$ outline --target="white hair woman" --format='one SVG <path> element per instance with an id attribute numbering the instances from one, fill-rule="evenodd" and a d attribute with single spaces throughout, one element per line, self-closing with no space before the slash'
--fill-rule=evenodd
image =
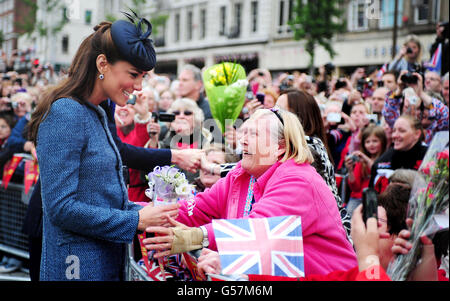
<path id="1" fill-rule="evenodd" d="M 157 257 L 207 247 L 213 250 L 217 249 L 214 233 L 211 223 L 213 219 L 255 218 L 293 215 L 302 217 L 303 242 L 305 258 L 305 274 L 316 274 L 323 275 L 335 270 L 350 269 L 357 264 L 355 253 L 343 227 L 333 194 L 323 179 L 310 164 L 313 158 L 306 141 L 302 125 L 295 114 L 274 108 L 257 110 L 243 125 L 243 135 L 240 140 L 243 147 L 243 158 L 238 164 L 225 178 L 221 179 L 209 189 L 195 197 L 195 206 L 190 217 L 188 213 L 187 204 L 182 202 L 177 221 L 171 220 L 175 228 L 149 227 L 145 231 L 158 233 L 163 236 L 145 239 L 144 243 L 149 250 L 158 250 Z"/>
<path id="2" fill-rule="evenodd" d="M 166 136 L 161 143 L 161 148 L 180 149 L 203 149 L 211 143 L 212 139 L 212 135 L 208 130 L 203 127 L 204 116 L 203 112 L 193 100 L 188 98 L 182 98 L 175 101 L 171 106 L 167 112 L 175 115 L 175 120 L 170 125 L 170 129 Z M 194 174 L 192 173 L 186 172 L 186 176 L 189 181 L 193 181 L 198 176 L 198 172 Z"/>

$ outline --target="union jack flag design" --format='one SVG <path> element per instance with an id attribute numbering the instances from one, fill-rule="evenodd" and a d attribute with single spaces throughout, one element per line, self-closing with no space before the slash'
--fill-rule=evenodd
<path id="1" fill-rule="evenodd" d="M 220 258 L 222 269 L 222 274 L 226 275 L 239 274 L 252 274 L 295 277 L 304 277 L 304 265 L 303 242 L 301 226 L 301 218 L 297 216 L 286 216 L 282 217 L 262 218 L 223 220 L 213 220 L 213 227 Z"/>
<path id="2" fill-rule="evenodd" d="M 442 44 L 439 44 L 439 45 L 435 52 L 428 63 L 426 67 L 427 67 L 427 70 L 436 72 L 439 74 L 441 74 L 441 68 L 442 50 Z"/>

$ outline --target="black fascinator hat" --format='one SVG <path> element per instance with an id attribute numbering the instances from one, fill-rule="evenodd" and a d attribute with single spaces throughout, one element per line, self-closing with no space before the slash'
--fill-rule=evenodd
<path id="1" fill-rule="evenodd" d="M 130 21 L 122 20 L 115 21 L 112 25 L 111 30 L 112 39 L 118 50 L 124 59 L 140 70 L 145 71 L 150 71 L 155 67 L 156 61 L 156 56 L 155 51 L 152 45 L 152 41 L 149 37 L 152 31 L 152 26 L 150 22 L 144 18 L 139 18 L 137 14 L 132 11 L 134 16 L 127 13 L 123 13 L 128 19 Z M 147 31 L 143 33 L 142 28 L 143 25 L 147 25 Z"/>

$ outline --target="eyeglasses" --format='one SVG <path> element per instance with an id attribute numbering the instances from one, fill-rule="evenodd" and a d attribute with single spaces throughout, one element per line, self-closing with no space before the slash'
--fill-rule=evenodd
<path id="1" fill-rule="evenodd" d="M 280 108 L 274 107 L 269 110 L 271 111 L 275 114 L 282 124 L 284 127 L 284 122 L 280 114 L 279 113 L 280 110 L 278 109 Z"/>
<path id="2" fill-rule="evenodd" d="M 188 110 L 184 111 L 180 111 L 176 110 L 178 111 L 173 111 L 173 114 L 176 116 L 180 115 L 182 112 L 184 115 L 185 116 L 190 116 L 194 113 L 193 112 Z"/>

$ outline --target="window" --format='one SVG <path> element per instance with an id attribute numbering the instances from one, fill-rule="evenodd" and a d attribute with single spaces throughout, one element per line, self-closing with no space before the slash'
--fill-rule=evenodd
<path id="1" fill-rule="evenodd" d="M 380 8 L 381 12 L 380 16 L 379 25 L 380 28 L 392 28 L 394 25 L 395 3 L 395 1 L 389 0 L 380 0 Z M 402 25 L 403 5 L 403 0 L 398 0 L 397 24 L 398 28 Z"/>
<path id="2" fill-rule="evenodd" d="M 348 21 L 349 19 L 348 26 L 349 31 L 357 31 L 364 30 L 368 29 L 368 20 L 366 15 L 367 9 L 367 2 L 364 0 L 353 0 L 350 4 L 348 14 L 349 14 Z"/>
<path id="3" fill-rule="evenodd" d="M 242 4 L 240 3 L 235 3 L 234 8 L 234 20 L 233 27 L 230 33 L 230 37 L 232 38 L 236 38 L 240 36 L 241 29 L 242 15 Z"/>
<path id="4" fill-rule="evenodd" d="M 188 11 L 187 15 L 186 24 L 186 30 L 187 35 L 186 37 L 188 41 L 193 39 L 193 13 L 192 11 Z"/>
<path id="5" fill-rule="evenodd" d="M 295 0 L 280 0 L 279 2 L 278 29 L 278 33 L 281 34 L 285 32 L 290 32 L 291 30 L 290 26 L 288 24 L 289 21 L 293 19 L 294 4 Z"/>
<path id="6" fill-rule="evenodd" d="M 201 9 L 200 12 L 200 39 L 204 39 L 206 36 L 206 9 Z"/>
<path id="7" fill-rule="evenodd" d="M 426 24 L 430 22 L 438 22 L 440 18 L 440 14 L 441 0 L 413 0 L 414 10 L 414 22 L 417 24 Z"/>
<path id="8" fill-rule="evenodd" d="M 92 20 L 92 11 L 90 10 L 86 10 L 85 13 L 85 24 L 87 24 L 87 25 L 91 24 Z"/>
<path id="9" fill-rule="evenodd" d="M 62 16 L 63 20 L 67 22 L 68 20 L 69 22 L 69 13 L 67 7 L 64 7 L 62 10 L 62 14 L 63 14 Z"/>
<path id="10" fill-rule="evenodd" d="M 176 15 L 175 13 L 175 18 L 174 20 L 175 24 L 174 28 L 175 32 L 174 37 L 175 42 L 178 42 L 180 39 L 180 15 L 178 12 Z"/>
<path id="11" fill-rule="evenodd" d="M 414 15 L 415 23 L 418 24 L 424 24 L 428 23 L 429 8 L 431 4 L 429 0 L 419 0 L 421 1 L 416 1 L 416 4 L 414 8 Z"/>
<path id="12" fill-rule="evenodd" d="M 225 35 L 226 27 L 226 8 L 227 7 L 223 6 L 221 7 L 220 8 L 220 28 L 219 35 L 221 36 Z"/>
<path id="13" fill-rule="evenodd" d="M 252 1 L 251 4 L 251 18 L 252 22 L 251 27 L 251 31 L 254 33 L 258 31 L 258 1 Z"/>
<path id="14" fill-rule="evenodd" d="M 284 15 L 284 7 L 285 5 L 284 0 L 282 1 L 280 1 L 279 10 L 279 26 L 283 26 L 285 24 Z"/>
<path id="15" fill-rule="evenodd" d="M 69 45 L 69 39 L 68 35 L 64 35 L 66 36 L 63 36 L 62 41 L 62 53 L 66 54 L 68 53 Z"/>

